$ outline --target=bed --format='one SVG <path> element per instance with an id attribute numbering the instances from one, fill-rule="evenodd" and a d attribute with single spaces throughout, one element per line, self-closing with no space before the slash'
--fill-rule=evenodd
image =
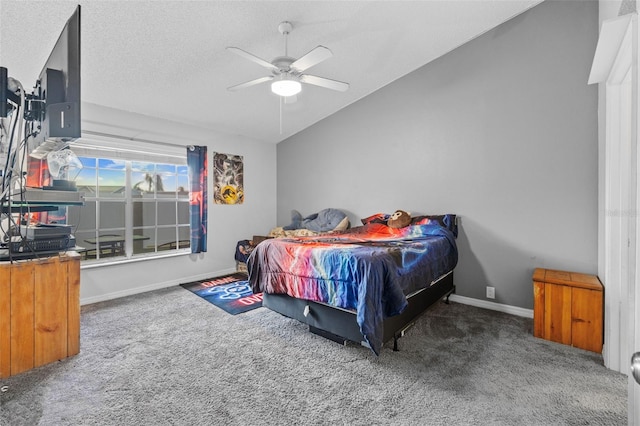
<path id="1" fill-rule="evenodd" d="M 399 229 L 392 228 L 379 221 L 363 221 L 365 225 L 326 235 L 304 237 L 268 239 L 257 245 L 247 260 L 250 285 L 255 293 L 264 292 L 263 306 L 308 324 L 310 331 L 337 341 L 353 341 L 369 347 L 377 356 L 384 344 L 393 338 L 395 350 L 399 338 L 407 327 L 432 304 L 455 291 L 453 283 L 453 272 L 458 260 L 456 241 L 457 227 L 455 215 L 415 217 L 410 225 Z"/>

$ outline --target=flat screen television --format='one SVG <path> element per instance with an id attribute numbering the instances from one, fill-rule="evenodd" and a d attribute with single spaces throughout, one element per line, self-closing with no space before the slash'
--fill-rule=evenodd
<path id="1" fill-rule="evenodd" d="M 34 136 L 29 139 L 28 153 L 35 158 L 43 158 L 50 151 L 60 149 L 65 143 L 81 137 L 81 97 L 80 4 L 75 11 L 67 22 L 52 50 L 39 76 L 33 95 L 36 103 L 40 103 L 41 109 L 29 108 L 36 111 L 33 118 L 35 122 L 39 122 L 39 128 L 34 129 Z"/>

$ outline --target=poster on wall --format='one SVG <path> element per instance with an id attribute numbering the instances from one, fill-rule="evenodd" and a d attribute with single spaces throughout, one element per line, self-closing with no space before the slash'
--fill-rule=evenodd
<path id="1" fill-rule="evenodd" d="M 222 153 L 214 153 L 214 200 L 215 204 L 242 204 L 244 200 L 243 175 L 243 157 L 239 155 L 226 154 Z"/>

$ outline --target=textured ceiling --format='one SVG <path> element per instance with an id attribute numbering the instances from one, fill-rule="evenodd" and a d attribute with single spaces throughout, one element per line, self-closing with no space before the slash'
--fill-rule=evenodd
<path id="1" fill-rule="evenodd" d="M 82 98 L 84 102 L 190 124 L 230 134 L 238 134 L 267 142 L 276 143 L 298 132 L 537 4 L 540 0 L 358 1 L 89 1 L 24 1 L 0 0 L 0 65 L 8 68 L 10 76 L 20 80 L 26 88 L 32 87 L 65 23 L 79 3 L 81 7 Z M 309 69 L 307 73 L 350 83 L 350 89 L 343 93 L 305 84 L 296 103 L 282 105 L 266 84 L 256 85 L 238 92 L 229 92 L 227 87 L 266 75 L 267 70 L 226 50 L 226 46 L 235 46 L 269 61 L 284 54 L 283 36 L 277 30 L 278 24 L 286 19 L 295 25 L 289 37 L 289 56 L 300 57 L 319 44 L 330 48 L 334 56 Z"/>

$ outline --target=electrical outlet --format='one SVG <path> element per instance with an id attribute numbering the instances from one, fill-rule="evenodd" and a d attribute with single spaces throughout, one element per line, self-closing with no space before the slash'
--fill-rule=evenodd
<path id="1" fill-rule="evenodd" d="M 486 289 L 486 298 L 493 299 L 495 299 L 495 287 L 487 286 Z"/>

